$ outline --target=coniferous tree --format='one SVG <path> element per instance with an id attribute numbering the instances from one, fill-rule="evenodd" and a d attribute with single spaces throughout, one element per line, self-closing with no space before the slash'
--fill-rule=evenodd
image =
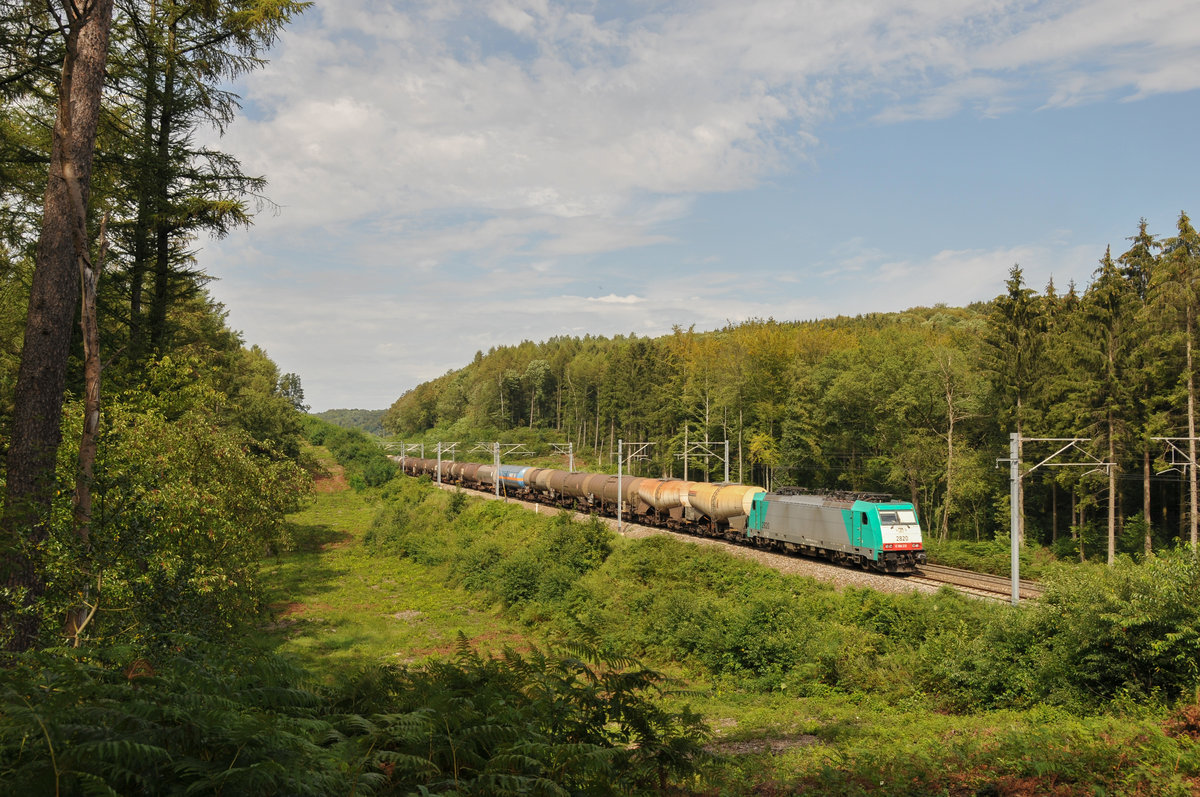
<path id="1" fill-rule="evenodd" d="M 1186 424 L 1190 465 L 1188 469 L 1189 513 L 1189 538 L 1193 549 L 1197 548 L 1197 529 L 1198 523 L 1196 457 L 1196 393 L 1194 367 L 1194 352 L 1197 303 L 1200 299 L 1200 235 L 1193 227 L 1186 213 L 1181 212 L 1177 225 L 1177 235 L 1163 241 L 1161 264 L 1150 287 L 1152 292 L 1157 292 L 1156 303 L 1164 312 L 1165 319 L 1174 319 L 1174 326 L 1182 340 L 1185 355 L 1182 379 L 1186 394 Z"/>
<path id="2" fill-rule="evenodd" d="M 1127 239 L 1131 242 L 1131 247 L 1117 258 L 1122 274 L 1130 284 L 1135 297 L 1136 312 L 1127 333 L 1133 338 L 1133 360 L 1126 376 L 1131 392 L 1131 420 L 1140 450 L 1143 481 L 1142 498 L 1142 515 L 1145 522 L 1143 549 L 1146 554 L 1151 553 L 1153 545 L 1152 479 L 1153 437 L 1166 436 L 1168 431 L 1164 397 L 1158 387 L 1165 382 L 1168 352 L 1163 349 L 1162 340 L 1156 335 L 1149 310 L 1150 288 L 1158 262 L 1155 252 L 1160 245 L 1148 231 L 1146 219 L 1140 219 L 1137 234 Z"/>
<path id="3" fill-rule="evenodd" d="M 238 109 L 237 97 L 225 87 L 229 80 L 262 64 L 261 54 L 275 39 L 286 24 L 310 4 L 296 0 L 238 0 L 222 3 L 169 0 L 118 0 L 121 14 L 113 71 L 115 88 L 126 98 L 127 107 L 116 128 L 124 139 L 123 212 L 118 238 L 128 264 L 123 279 L 126 295 L 123 315 L 129 331 L 129 356 L 136 364 L 151 353 L 165 351 L 170 307 L 195 292 L 206 279 L 193 263 L 189 243 L 202 231 L 221 237 L 233 228 L 248 225 L 265 184 L 264 178 L 245 175 L 238 161 L 229 154 L 195 144 L 196 131 L 204 125 L 222 131 Z"/>
<path id="4" fill-rule="evenodd" d="M 36 642 L 40 625 L 33 610 L 45 587 L 35 558 L 39 545 L 48 535 L 55 476 L 55 459 L 61 439 L 61 413 L 73 319 L 78 298 L 81 272 L 91 264 L 87 213 L 93 158 L 112 18 L 112 0 L 91 0 L 81 4 L 66 2 L 58 11 L 66 50 L 58 90 L 58 101 L 42 219 L 15 398 L 10 448 L 8 453 L 3 528 L 3 586 L 7 589 L 0 611 L 16 630 L 10 645 L 23 650 Z"/>
<path id="5" fill-rule="evenodd" d="M 1092 436 L 1107 452 L 1108 472 L 1108 493 L 1107 556 L 1110 565 L 1115 560 L 1117 486 L 1121 456 L 1125 448 L 1133 401 L 1127 376 L 1133 356 L 1132 320 L 1135 314 L 1136 285 L 1125 278 L 1111 256 L 1111 251 L 1106 251 L 1092 283 L 1084 295 L 1078 316 L 1081 326 L 1078 338 L 1079 356 L 1085 367 L 1079 369 L 1075 406 L 1081 429 Z"/>
<path id="6" fill-rule="evenodd" d="M 1045 320 L 1036 292 L 1026 286 L 1021 268 L 1015 264 L 1010 270 L 1005 293 L 995 299 L 990 315 L 985 348 L 985 367 L 992 379 L 992 389 L 998 412 L 998 420 L 1016 432 L 1019 441 L 1023 434 L 1026 413 L 1031 393 L 1038 380 L 1038 366 L 1044 347 Z M 1020 539 L 1024 539 L 1023 480 L 1018 486 L 1018 506 L 1009 510 L 1017 514 L 1017 532 Z M 1018 457 L 1022 454 L 1019 446 Z"/>

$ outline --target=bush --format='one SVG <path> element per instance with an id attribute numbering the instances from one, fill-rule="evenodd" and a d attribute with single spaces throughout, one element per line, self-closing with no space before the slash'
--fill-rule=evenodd
<path id="1" fill-rule="evenodd" d="M 1082 569 L 1065 567 L 1054 577 L 1034 612 L 1046 653 L 1043 674 L 1043 689 L 1069 690 L 1089 704 L 1123 695 L 1171 700 L 1191 694 L 1200 684 L 1200 563 L 1193 551 L 1185 548 L 1152 556 L 1140 564 L 1121 556 L 1112 567 Z"/>
<path id="2" fill-rule="evenodd" d="M 384 485 L 396 476 L 399 470 L 398 466 L 371 437 L 357 429 L 342 428 L 310 416 L 306 421 L 307 436 L 310 443 L 325 446 L 347 473 L 347 480 L 357 490 Z"/>
<path id="3" fill-rule="evenodd" d="M 810 579 L 787 576 L 709 547 L 687 544 L 665 536 L 619 541 L 598 520 L 580 523 L 564 514 L 549 518 L 496 502 L 471 502 L 458 514 L 448 514 L 449 496 L 413 480 L 401 480 L 373 532 L 376 542 L 425 561 L 447 563 L 452 579 L 468 589 L 484 592 L 545 632 L 592 640 L 605 650 L 636 656 L 663 656 L 754 689 L 834 688 L 852 691 L 919 689 L 950 709 L 1033 705 L 1039 701 L 1084 708 L 1113 700 L 1170 701 L 1200 686 L 1200 574 L 1189 551 L 1160 556 L 1139 565 L 1125 558 L 1113 568 L 1060 565 L 1048 568 L 1041 602 L 1016 610 L 967 598 L 947 589 L 933 596 L 885 594 L 851 587 L 840 592 Z"/>

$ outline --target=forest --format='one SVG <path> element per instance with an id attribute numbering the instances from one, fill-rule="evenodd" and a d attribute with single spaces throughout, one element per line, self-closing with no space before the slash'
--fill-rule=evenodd
<path id="1" fill-rule="evenodd" d="M 985 540 L 1009 534 L 1009 473 L 996 463 L 1008 459 L 1010 434 L 1021 435 L 1023 533 L 1069 557 L 1112 556 L 1195 542 L 1195 448 L 1194 318 L 1200 274 L 1200 236 L 1182 212 L 1171 235 L 1157 236 L 1142 219 L 1120 254 L 1104 251 L 1087 286 L 1030 288 L 1019 264 L 996 280 L 1006 289 L 988 303 L 806 321 L 753 320 L 708 332 L 677 328 L 667 337 L 559 338 L 479 351 L 471 364 L 408 391 L 389 408 L 383 425 L 399 439 L 433 441 L 522 440 L 572 443 L 579 468 L 615 469 L 616 440 L 651 442 L 648 461 L 633 463 L 639 475 L 684 475 L 682 450 L 687 446 L 689 479 L 723 479 L 723 445 L 730 441 L 731 479 L 748 483 L 894 493 L 916 503 L 927 531 L 941 539 Z M 1080 439 L 1058 462 L 1094 463 L 1096 467 L 1032 467 L 1067 444 L 1062 439 Z"/>
<path id="2" fill-rule="evenodd" d="M 333 409 L 313 414 L 318 418 L 346 428 L 359 429 L 372 435 L 382 436 L 386 433 L 381 420 L 386 410 L 346 409 Z"/>
<path id="3" fill-rule="evenodd" d="M 245 345 L 206 290 L 209 278 L 196 256 L 198 241 L 249 224 L 264 200 L 264 179 L 245 174 L 235 157 L 197 143 L 199 131 L 228 125 L 238 107 L 227 80 L 262 64 L 262 53 L 306 3 L 256 0 L 220 5 L 93 0 L 81 5 L 6 3 L 0 20 L 4 109 L 0 117 L 0 250 L 0 444 L 4 457 L 2 642 L 10 651 L 34 648 L 65 635 L 78 644 L 82 635 L 142 643 L 172 627 L 206 635 L 226 633 L 256 608 L 252 574 L 265 546 L 278 545 L 286 512 L 296 509 L 311 477 L 300 461 L 302 389 L 298 375 L 282 373 L 261 348 Z"/>

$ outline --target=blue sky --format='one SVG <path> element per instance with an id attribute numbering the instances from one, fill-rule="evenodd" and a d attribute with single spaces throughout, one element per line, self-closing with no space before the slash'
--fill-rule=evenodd
<path id="1" fill-rule="evenodd" d="M 239 81 L 245 111 L 219 144 L 266 178 L 279 213 L 262 212 L 251 230 L 203 244 L 202 261 L 234 327 L 301 378 L 312 408 L 385 407 L 413 385 L 467 363 L 478 349 L 565 334 L 665 334 L 676 324 L 704 330 L 751 317 L 802 319 L 990 299 L 1001 291 L 1009 266 L 1019 262 L 1032 286 L 1086 284 L 1106 244 L 1119 253 L 1143 216 L 1157 235 L 1171 235 L 1180 210 L 1199 215 L 1197 132 L 1200 128 L 1200 4 L 1181 0 L 1022 2 L 1000 0 L 587 2 L 512 0 L 401 2 L 321 0 L 283 35 L 266 67 Z"/>

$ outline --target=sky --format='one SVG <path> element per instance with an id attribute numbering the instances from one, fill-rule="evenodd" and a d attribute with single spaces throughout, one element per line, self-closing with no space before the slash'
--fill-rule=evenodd
<path id="1" fill-rule="evenodd" d="M 266 179 L 270 202 L 249 230 L 201 243 L 200 265 L 217 280 L 209 287 L 247 343 L 261 345 L 284 371 L 298 373 L 311 408 L 385 408 L 416 384 L 468 364 L 477 350 L 564 335 L 665 335 L 676 325 L 707 331 L 750 318 L 797 320 L 988 300 L 1002 292 L 1010 267 L 1019 263 L 1031 288 L 1086 286 L 1107 245 L 1120 254 L 1144 217 L 1157 237 L 1172 235 L 1181 210 L 1200 215 L 1200 4 L 1190 0 L 685 0 L 431 0 L 319 0 L 280 36 L 265 67 L 237 80 L 244 110 L 217 144 Z"/>

